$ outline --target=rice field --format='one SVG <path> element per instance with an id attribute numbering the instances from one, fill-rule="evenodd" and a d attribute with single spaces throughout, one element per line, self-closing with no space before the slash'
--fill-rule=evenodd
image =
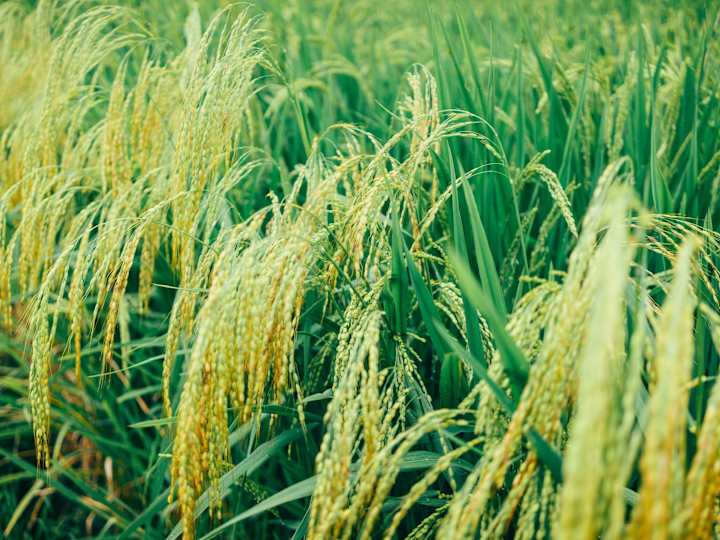
<path id="1" fill-rule="evenodd" d="M 0 3 L 0 529 L 4 538 L 456 540 L 479 539 L 720 539 L 720 5 L 713 1 L 455 0 L 279 0 L 171 2 L 160 0 L 38 0 Z"/>

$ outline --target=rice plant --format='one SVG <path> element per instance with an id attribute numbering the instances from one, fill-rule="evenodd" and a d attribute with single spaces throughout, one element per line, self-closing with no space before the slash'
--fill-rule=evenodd
<path id="1" fill-rule="evenodd" d="M 713 2 L 522 0 L 504 2 L 254 0 L 248 3 L 93 0 L 6 1 L 0 7 L 0 523 L 6 538 L 469 539 L 720 539 L 720 112 L 720 7 Z"/>

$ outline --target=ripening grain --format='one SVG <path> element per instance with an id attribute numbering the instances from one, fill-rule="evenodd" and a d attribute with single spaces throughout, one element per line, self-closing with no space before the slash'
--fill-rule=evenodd
<path id="1" fill-rule="evenodd" d="M 16 1 L 0 5 L 0 524 L 7 538 L 65 538 L 450 539 L 720 539 L 720 242 L 718 196 L 720 185 L 720 7 L 708 2 L 516 1 L 507 3 L 257 0 L 237 5 L 218 0 L 189 3 L 126 0 Z"/>

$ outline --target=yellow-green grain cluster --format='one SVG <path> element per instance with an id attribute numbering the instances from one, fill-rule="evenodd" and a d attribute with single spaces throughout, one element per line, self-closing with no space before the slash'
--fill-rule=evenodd
<path id="1" fill-rule="evenodd" d="M 0 4 L 0 434 L 0 523 L 7 538 L 68 536 L 338 539 L 712 539 L 720 537 L 720 208 L 720 9 L 711 3 L 534 1 L 436 3 L 257 0 L 239 5 L 218 0 L 190 3 L 39 0 Z"/>

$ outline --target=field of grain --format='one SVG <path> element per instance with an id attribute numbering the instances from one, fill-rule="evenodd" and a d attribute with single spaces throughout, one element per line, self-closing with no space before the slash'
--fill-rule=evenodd
<path id="1" fill-rule="evenodd" d="M 714 1 L 440 0 L 255 0 L 234 4 L 218 0 L 21 0 L 0 3 L 0 530 L 5 538 L 454 540 L 473 539 L 719 539 L 720 533 L 720 5 Z"/>

